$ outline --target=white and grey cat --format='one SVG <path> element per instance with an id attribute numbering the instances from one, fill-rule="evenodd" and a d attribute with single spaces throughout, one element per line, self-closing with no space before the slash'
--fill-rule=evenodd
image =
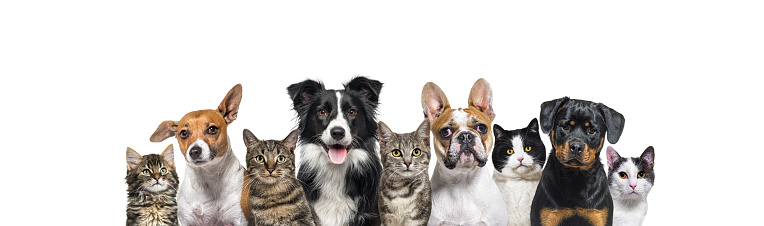
<path id="1" fill-rule="evenodd" d="M 624 158 L 619 155 L 613 147 L 607 147 L 607 159 L 609 168 L 608 177 L 608 182 L 614 205 L 613 222 L 613 226 L 641 225 L 647 212 L 648 207 L 647 200 L 647 196 L 653 185 L 655 176 L 654 171 L 654 150 L 652 146 L 648 147 L 639 158 L 631 157 Z"/>
<path id="2" fill-rule="evenodd" d="M 403 134 L 394 133 L 382 122 L 378 122 L 378 130 L 381 160 L 383 167 L 383 171 L 379 187 L 379 212 L 382 225 L 427 225 L 431 211 L 431 189 L 428 170 L 430 155 L 429 120 L 424 120 L 415 132 Z"/>
<path id="3" fill-rule="evenodd" d="M 538 120 L 534 118 L 526 128 L 507 131 L 495 123 L 493 128 L 495 139 L 494 149 L 492 155 L 492 159 L 496 170 L 494 173 L 493 178 L 498 186 L 506 205 L 508 216 L 508 225 L 530 225 L 530 212 L 533 199 L 542 174 L 542 170 L 546 159 L 546 150 L 538 131 Z"/>

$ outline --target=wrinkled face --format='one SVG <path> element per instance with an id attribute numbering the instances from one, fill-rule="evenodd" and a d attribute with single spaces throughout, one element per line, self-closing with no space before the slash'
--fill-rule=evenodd
<path id="1" fill-rule="evenodd" d="M 607 128 L 603 117 L 594 103 L 586 101 L 579 101 L 571 100 L 558 109 L 553 122 L 553 129 L 550 134 L 555 156 L 564 166 L 575 169 L 586 170 L 590 169 L 597 159 L 603 144 L 605 135 Z"/>
<path id="2" fill-rule="evenodd" d="M 492 149 L 493 145 L 493 136 L 490 125 L 492 120 L 479 110 L 473 107 L 463 109 L 444 109 L 443 113 L 433 121 L 431 129 L 434 139 L 434 146 L 435 152 L 439 159 L 442 159 L 445 166 L 450 169 L 458 168 L 472 168 L 476 166 L 483 167 L 487 161 L 487 157 Z"/>
<path id="3" fill-rule="evenodd" d="M 143 160 L 133 169 L 128 171 L 128 182 L 132 187 L 141 191 L 160 192 L 170 189 L 177 189 L 177 176 L 174 167 L 168 164 L 156 154 L 150 154 L 143 157 Z"/>
<path id="4" fill-rule="evenodd" d="M 295 178 L 295 170 L 294 153 L 280 141 L 270 140 L 256 142 L 247 147 L 246 161 L 249 177 L 253 179 L 249 182 L 253 184 L 259 183 L 274 184 L 281 178 L 288 177 Z"/>
<path id="5" fill-rule="evenodd" d="M 187 161 L 193 165 L 197 166 L 201 166 L 207 163 L 225 155 L 228 148 L 227 124 L 220 113 L 215 110 L 199 110 L 187 114 L 178 122 L 175 136 L 179 143 L 181 152 Z"/>

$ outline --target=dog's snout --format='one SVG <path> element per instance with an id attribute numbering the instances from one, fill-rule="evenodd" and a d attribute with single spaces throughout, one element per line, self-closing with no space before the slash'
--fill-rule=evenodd
<path id="1" fill-rule="evenodd" d="M 201 147 L 197 146 L 195 146 L 191 148 L 189 152 L 191 158 L 194 159 L 198 159 L 200 156 L 202 152 L 202 151 Z"/>
<path id="2" fill-rule="evenodd" d="M 584 150 L 585 146 L 585 144 L 581 142 L 571 142 L 569 143 L 570 151 L 574 154 L 579 154 Z"/>
<path id="3" fill-rule="evenodd" d="M 460 135 L 459 134 L 458 140 L 459 138 L 459 143 L 464 144 L 469 144 L 473 142 L 475 135 L 471 133 L 464 133 Z"/>
<path id="4" fill-rule="evenodd" d="M 340 140 L 344 138 L 345 136 L 345 130 L 341 127 L 336 127 L 330 130 L 332 138 L 336 140 Z"/>

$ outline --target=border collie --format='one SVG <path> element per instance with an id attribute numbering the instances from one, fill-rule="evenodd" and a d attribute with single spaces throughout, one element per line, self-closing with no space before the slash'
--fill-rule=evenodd
<path id="1" fill-rule="evenodd" d="M 297 178 L 302 181 L 308 200 L 316 211 L 323 225 L 379 225 L 377 194 L 382 168 L 377 149 L 378 144 L 376 114 L 378 99 L 382 86 L 381 82 L 363 77 L 356 77 L 344 85 L 345 90 L 326 90 L 321 82 L 308 80 L 290 85 L 287 89 L 289 95 L 293 102 L 293 109 L 297 111 L 301 160 Z"/>

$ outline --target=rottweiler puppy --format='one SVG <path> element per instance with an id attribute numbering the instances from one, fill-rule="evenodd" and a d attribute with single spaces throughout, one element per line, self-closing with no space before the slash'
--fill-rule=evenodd
<path id="1" fill-rule="evenodd" d="M 621 136 L 625 122 L 623 115 L 603 104 L 563 97 L 558 99 L 545 102 L 541 105 L 540 120 L 542 131 L 549 134 L 553 148 L 551 151 L 531 206 L 531 225 L 538 226 L 577 225 L 612 225 L 613 203 L 608 187 L 607 178 L 603 165 L 600 161 L 600 151 L 603 146 L 606 134 L 609 143 L 615 144 Z"/>

